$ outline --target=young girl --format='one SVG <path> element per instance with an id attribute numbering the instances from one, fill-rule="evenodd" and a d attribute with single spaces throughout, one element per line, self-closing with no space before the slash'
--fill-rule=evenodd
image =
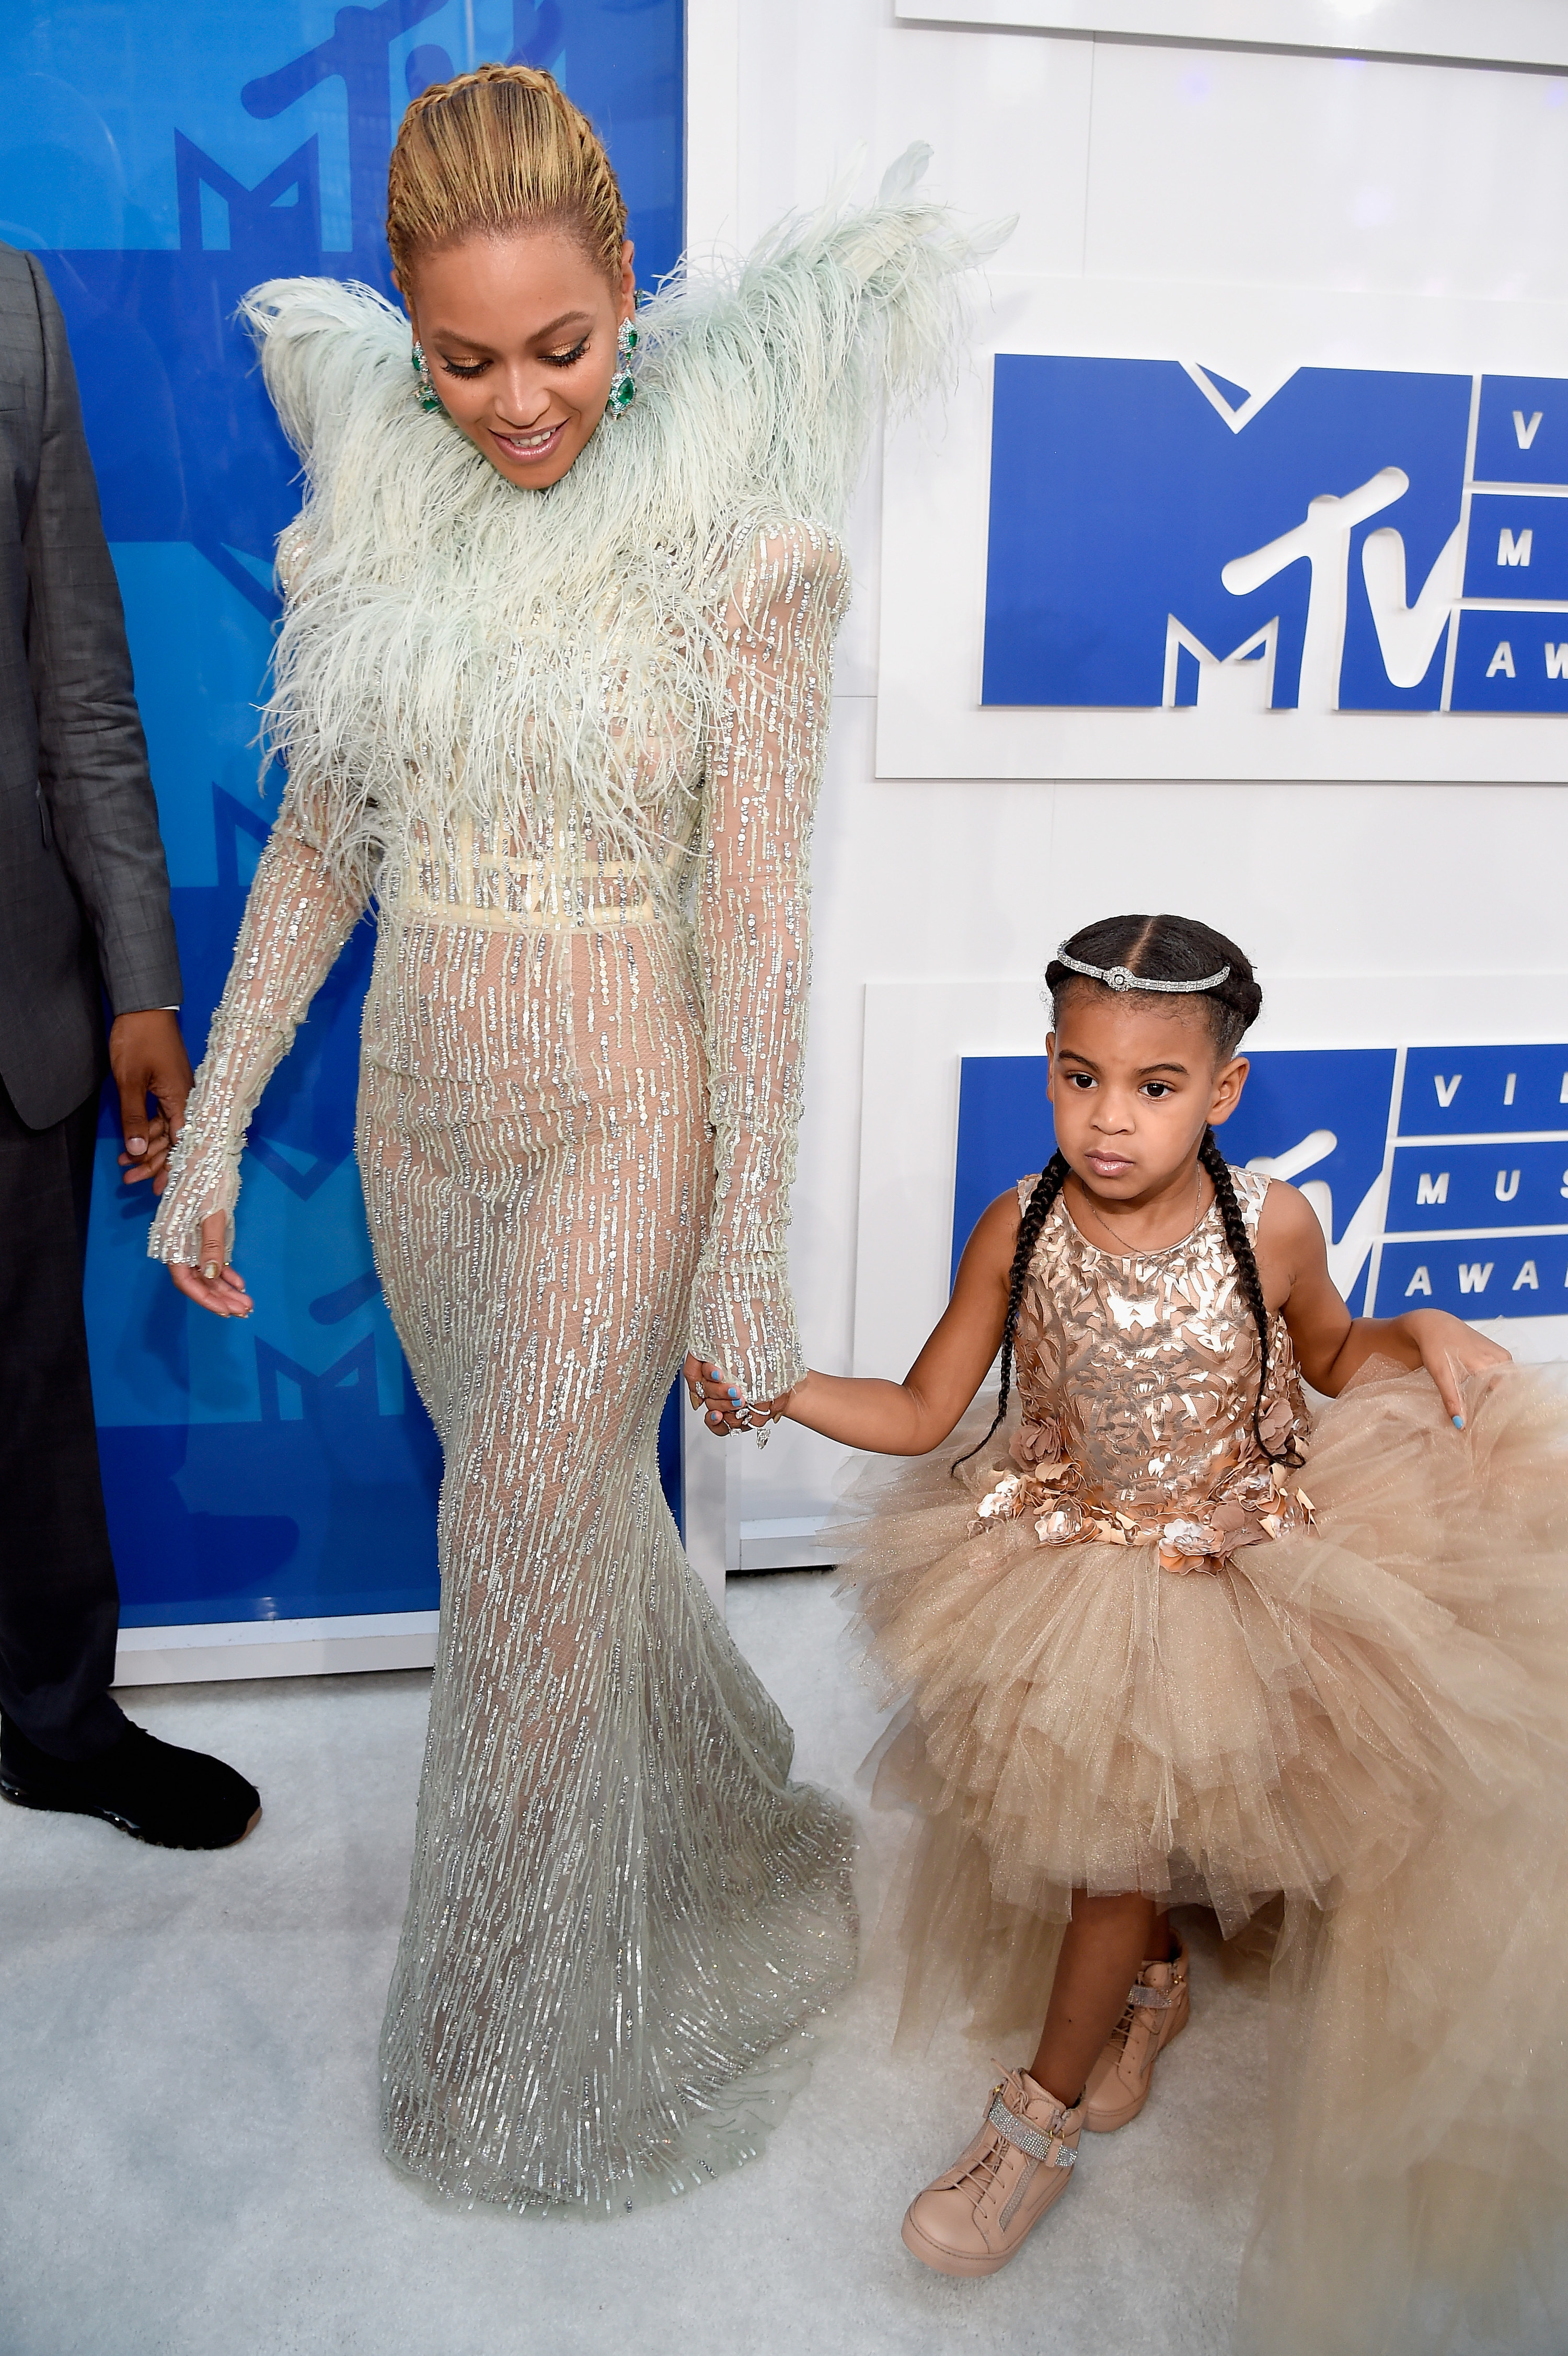
<path id="1" fill-rule="evenodd" d="M 1051 963 L 1050 1084 L 1059 1147 L 1048 1168 L 989 1206 L 966 1246 L 950 1306 L 903 1383 L 808 1375 L 772 1411 L 865 1450 L 923 1456 L 952 1434 L 1001 1346 L 1000 1406 L 951 1480 L 949 1447 L 886 1493 L 847 1561 L 880 1669 L 911 1701 L 885 1746 L 878 1784 L 917 1801 L 924 1816 L 902 1928 L 910 1954 L 904 2022 L 928 2023 L 956 1980 L 987 2030 L 1040 2032 L 1031 2061 L 991 2090 L 974 2141 L 907 2211 L 905 2244 L 939 2273 L 976 2277 L 1004 2266 L 1072 2180 L 1082 2136 L 1132 2122 L 1189 2008 L 1186 1957 L 1168 1907 L 1207 1903 L 1228 1935 L 1283 1894 L 1275 1969 L 1276 2155 L 1243 2280 L 1243 2341 L 1268 2351 L 1445 2348 L 1460 2314 L 1479 2345 L 1563 2347 L 1556 2258 L 1568 2173 L 1563 1771 L 1568 1761 L 1568 1616 L 1563 1469 L 1568 1422 L 1560 1386 L 1440 1311 L 1353 1319 L 1330 1281 L 1318 1220 L 1294 1188 L 1227 1165 L 1216 1138 L 1248 1075 L 1236 1050 L 1262 1000 L 1243 952 L 1200 923 L 1129 916 L 1087 926 Z M 756 1419 L 743 1395 L 689 1361 L 716 1430 Z M 1016 1372 L 1022 1418 L 999 1439 Z M 1301 1379 L 1335 1403 L 1313 1419 Z"/>

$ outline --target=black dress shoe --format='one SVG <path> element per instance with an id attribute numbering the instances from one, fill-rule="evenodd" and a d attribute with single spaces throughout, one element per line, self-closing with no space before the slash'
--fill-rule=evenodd
<path id="1" fill-rule="evenodd" d="M 87 1761 L 62 1761 L 36 1748 L 8 1719 L 0 1724 L 0 1794 L 19 1806 L 93 1815 L 150 1844 L 190 1850 L 226 1847 L 242 1839 L 261 1815 L 258 1791 L 233 1769 L 214 1757 L 164 1743 L 132 1723 L 108 1750 Z"/>

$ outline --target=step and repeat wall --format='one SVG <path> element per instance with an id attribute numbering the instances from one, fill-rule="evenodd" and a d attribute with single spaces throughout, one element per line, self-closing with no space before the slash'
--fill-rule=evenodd
<path id="1" fill-rule="evenodd" d="M 245 289 L 277 274 L 324 273 L 392 291 L 381 228 L 388 155 L 403 107 L 428 84 L 485 59 L 524 60 L 551 69 L 605 135 L 628 199 L 641 284 L 673 267 L 682 237 L 682 0 L 395 0 L 340 9 L 323 0 L 78 0 L 68 9 L 20 0 L 0 20 L 0 238 L 37 253 L 66 314 L 126 618 L 167 851 L 184 974 L 186 1037 L 196 1058 L 225 977 L 250 876 L 276 806 L 276 778 L 257 787 L 256 711 L 278 609 L 271 579 L 274 539 L 300 503 L 296 462 L 279 431 L 234 308 Z M 244 1171 L 237 1255 L 258 1304 L 243 1326 L 194 1315 L 144 1254 L 149 1198 L 119 1183 L 116 1124 L 104 1101 L 91 1227 L 87 1300 L 102 1462 L 126 1629 L 403 1619 L 433 1610 L 439 1451 L 398 1348 L 372 1267 L 352 1149 L 359 1016 L 374 939 L 368 923 L 351 940 L 257 1113 Z M 667 1417 L 666 1481 L 679 1500 L 678 1425 Z"/>
<path id="2" fill-rule="evenodd" d="M 839 665 L 835 742 L 817 852 L 818 975 L 795 1236 L 805 1347 L 816 1365 L 899 1376 L 938 1317 L 974 1215 L 1051 1151 L 1040 979 L 1060 939 L 1116 910 L 1177 909 L 1220 926 L 1254 958 L 1266 993 L 1246 1096 L 1222 1137 L 1231 1157 L 1296 1183 L 1323 1221 L 1334 1272 L 1356 1309 L 1448 1306 L 1533 1358 L 1568 1355 L 1568 977 L 1562 912 L 1568 832 L 1568 23 L 1553 0 L 738 0 L 736 242 L 827 187 L 867 138 L 876 170 L 915 138 L 933 146 L 930 185 L 973 221 L 1010 224 L 972 295 L 966 348 L 941 401 L 891 424 L 851 535 L 859 586 Z M 832 1526 L 849 1467 L 828 1444 L 788 1432 L 741 1467 L 741 1559 L 771 1531 Z"/>
<path id="3" fill-rule="evenodd" d="M 815 1002 L 793 1250 L 805 1346 L 815 1365 L 900 1375 L 933 1323 L 974 1215 L 1051 1151 L 1038 975 L 1063 934 L 1114 908 L 1177 907 L 1222 926 L 1254 956 L 1267 993 L 1248 1090 L 1224 1137 L 1232 1157 L 1302 1186 L 1354 1307 L 1448 1306 L 1538 1357 L 1568 1352 L 1568 977 L 1560 945 L 1568 798 L 1568 45 L 1557 0 L 1292 0 L 1269 18 L 1287 53 L 1262 55 L 1222 0 L 461 0 L 80 1 L 68 12 L 24 0 L 1 27 L 0 236 L 39 252 L 69 321 L 153 753 L 186 965 L 187 1035 L 199 1051 L 276 790 L 256 787 L 255 709 L 275 619 L 270 553 L 299 491 L 233 308 L 258 279 L 308 270 L 389 284 L 379 224 L 389 145 L 411 93 L 485 57 L 549 64 L 604 132 L 626 189 L 644 284 L 693 249 L 731 254 L 836 185 L 861 195 L 910 140 L 934 145 L 933 188 L 973 220 L 1017 220 L 974 297 L 965 349 L 944 398 L 888 428 L 850 525 L 858 591 L 842 642 L 816 854 Z M 131 1632 L 421 1623 L 434 1606 L 437 1457 L 375 1285 L 351 1151 L 357 1023 L 372 939 L 360 928 L 259 1112 L 246 1170 L 239 1254 L 259 1307 L 243 1329 L 193 1316 L 143 1257 L 147 1205 L 120 1187 L 105 1118 L 88 1290 L 105 1472 Z M 666 1485 L 721 1570 L 809 1564 L 844 1471 L 841 1451 L 785 1426 L 767 1450 L 682 1448 L 675 1408 L 666 1423 Z"/>

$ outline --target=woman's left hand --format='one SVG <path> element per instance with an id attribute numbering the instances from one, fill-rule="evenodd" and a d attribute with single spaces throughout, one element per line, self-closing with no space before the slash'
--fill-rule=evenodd
<path id="1" fill-rule="evenodd" d="M 682 1369 L 692 1408 L 704 1412 L 708 1428 L 720 1438 L 732 1432 L 764 1429 L 781 1415 L 788 1395 L 763 1403 L 749 1403 L 741 1388 L 718 1366 L 689 1353 Z"/>
<path id="2" fill-rule="evenodd" d="M 1431 1309 L 1406 1312 L 1399 1322 L 1420 1352 L 1422 1363 L 1432 1376 L 1446 1411 L 1456 1429 L 1466 1427 L 1462 1386 L 1467 1376 L 1486 1372 L 1511 1363 L 1511 1354 L 1450 1313 Z"/>

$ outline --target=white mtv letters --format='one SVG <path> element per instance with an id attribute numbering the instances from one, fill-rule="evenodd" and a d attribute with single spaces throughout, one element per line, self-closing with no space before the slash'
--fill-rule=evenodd
<path id="1" fill-rule="evenodd" d="M 1389 526 L 1369 534 L 1362 547 L 1362 571 L 1380 649 L 1390 681 L 1394 687 L 1409 689 L 1420 686 L 1448 621 L 1452 606 L 1460 591 L 1464 552 L 1464 527 L 1457 524 L 1434 563 L 1413 607 L 1406 604 L 1406 557 L 1402 533 Z M 1335 709 L 1338 704 L 1339 680 L 1335 679 Z"/>
<path id="2" fill-rule="evenodd" d="M 1315 1213 L 1325 1237 L 1330 1278 L 1343 1296 L 1350 1291 L 1381 1225 L 1387 1193 L 1387 1177 L 1381 1172 L 1356 1209 L 1338 1244 L 1335 1240 L 1332 1189 L 1325 1180 L 1307 1179 L 1298 1189 Z M 1336 1151 L 1339 1139 L 1333 1130 L 1317 1128 L 1279 1156 L 1254 1155 L 1247 1162 L 1247 1170 L 1281 1181 L 1295 1181 L 1302 1172 Z"/>
<path id="3" fill-rule="evenodd" d="M 1343 498 L 1327 494 L 1310 499 L 1303 522 L 1263 547 L 1226 562 L 1220 576 L 1226 590 L 1238 596 L 1250 594 L 1285 568 L 1305 557 L 1311 563 L 1310 587 L 1296 709 L 1318 711 L 1338 709 L 1346 623 L 1349 543 L 1355 527 L 1406 493 L 1410 477 L 1392 465 L 1381 469 Z M 1445 620 L 1452 591 L 1445 589 L 1442 615 L 1426 652 L 1428 660 Z M 1401 540 L 1398 559 L 1400 603 L 1403 606 L 1404 557 Z M 1446 549 L 1434 572 L 1444 566 Z M 1414 681 L 1425 674 L 1424 660 Z"/>
<path id="4" fill-rule="evenodd" d="M 1110 713 L 1198 708 L 1207 725 L 1182 723 L 1181 774 L 1203 775 L 1209 755 L 1237 776 L 1265 769 L 1287 776 L 1290 730 L 1257 726 L 1262 713 L 1295 710 L 1309 722 L 1297 736 L 1317 774 L 1337 774 L 1355 746 L 1375 759 L 1359 715 L 1387 712 L 1568 715 L 1568 379 L 1456 370 L 1271 365 L 1250 389 L 1187 360 L 1002 349 L 994 356 L 980 707 L 1016 714 L 986 734 L 1013 762 L 1048 756 L 1023 717 L 1044 707 L 1107 716 L 1069 725 L 1097 775 L 1142 775 L 1115 762 L 1148 756 Z M 887 751 L 928 774 L 915 723 L 923 693 L 910 669 L 904 717 L 886 722 Z M 1519 752 L 1531 774 L 1551 761 L 1550 748 L 1532 732 Z M 1396 774 L 1414 759 L 1413 744 L 1391 751 Z M 920 621 L 923 663 L 941 660 Z M 1477 774 L 1502 774 L 1506 755 Z M 965 728 L 976 758 L 983 736 Z"/>

